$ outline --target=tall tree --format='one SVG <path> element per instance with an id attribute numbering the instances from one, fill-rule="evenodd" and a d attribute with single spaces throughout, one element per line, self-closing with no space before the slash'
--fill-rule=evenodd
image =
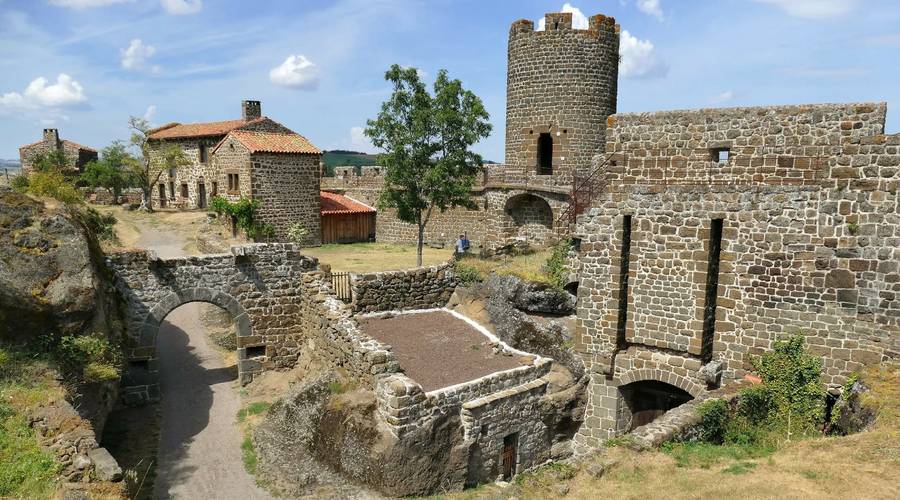
<path id="1" fill-rule="evenodd" d="M 132 116 L 129 120 L 129 127 L 132 132 L 130 143 L 141 155 L 130 166 L 131 173 L 142 190 L 142 200 L 140 210 L 153 211 L 151 199 L 152 190 L 163 173 L 169 169 L 185 165 L 190 163 L 181 148 L 176 145 L 162 146 L 159 152 L 162 159 L 161 163 L 154 165 L 151 156 L 152 149 L 149 140 L 150 127 L 146 119 Z"/>
<path id="2" fill-rule="evenodd" d="M 107 190 L 113 198 L 116 203 L 123 189 L 133 184 L 133 170 L 136 159 L 128 152 L 124 143 L 120 141 L 115 141 L 109 146 L 103 149 L 99 160 L 87 163 L 80 179 L 92 187 L 101 187 Z"/>
<path id="3" fill-rule="evenodd" d="M 380 208 L 395 208 L 400 220 L 417 225 L 417 265 L 421 266 L 425 228 L 436 209 L 442 211 L 459 206 L 474 208 L 471 193 L 477 175 L 483 167 L 481 156 L 471 151 L 470 147 L 490 134 L 489 116 L 480 99 L 472 92 L 464 89 L 459 79 L 449 79 L 446 70 L 440 70 L 433 86 L 433 95 L 429 93 L 415 68 L 404 68 L 394 63 L 385 75 L 385 79 L 393 84 L 393 92 L 390 98 L 382 104 L 381 110 L 375 120 L 368 120 L 365 132 L 375 146 L 385 151 L 379 157 L 378 162 L 385 170 L 385 182 L 378 203 Z"/>

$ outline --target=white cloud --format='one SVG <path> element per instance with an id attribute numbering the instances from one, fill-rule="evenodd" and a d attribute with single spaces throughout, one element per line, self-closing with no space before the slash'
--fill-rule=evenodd
<path id="1" fill-rule="evenodd" d="M 375 149 L 370 140 L 364 133 L 364 127 L 355 126 L 350 128 L 350 150 L 369 153 L 374 152 Z"/>
<path id="2" fill-rule="evenodd" d="M 144 44 L 141 39 L 136 38 L 131 40 L 130 45 L 126 48 L 120 49 L 121 59 L 121 65 L 124 69 L 135 70 L 140 70 L 145 69 L 147 61 L 155 54 L 156 50 L 154 45 Z M 159 66 L 154 66 L 149 69 L 155 72 L 159 71 Z"/>
<path id="3" fill-rule="evenodd" d="M 669 69 L 668 65 L 657 57 L 654 45 L 648 40 L 641 40 L 633 36 L 626 30 L 622 30 L 620 41 L 620 52 L 621 58 L 619 66 L 619 75 L 626 78 L 656 78 L 666 76 Z"/>
<path id="4" fill-rule="evenodd" d="M 304 90 L 313 90 L 318 87 L 319 79 L 319 71 L 317 66 L 302 54 L 288 56 L 282 64 L 270 70 L 269 77 L 271 82 L 277 85 Z"/>
<path id="5" fill-rule="evenodd" d="M 638 10 L 648 15 L 652 16 L 656 18 L 661 22 L 664 18 L 660 2 L 660 0 L 636 0 L 636 6 Z"/>
<path id="6" fill-rule="evenodd" d="M 149 105 L 146 111 L 143 116 L 143 119 L 147 121 L 147 122 L 151 122 L 155 116 L 157 110 L 157 106 L 150 104 L 152 105 Z"/>
<path id="7" fill-rule="evenodd" d="M 202 0 L 161 0 L 161 5 L 168 14 L 179 15 L 193 14 L 201 11 L 203 6 Z"/>
<path id="8" fill-rule="evenodd" d="M 49 0 L 50 4 L 63 7 L 78 9 L 82 9 L 107 6 L 115 4 L 128 3 L 134 2 L 134 0 Z"/>
<path id="9" fill-rule="evenodd" d="M 564 13 L 572 13 L 572 25 L 574 29 L 589 29 L 589 22 L 587 16 L 585 16 L 579 8 L 575 7 L 568 3 L 564 3 L 560 11 Z M 541 18 L 538 22 L 538 26 L 537 31 L 545 31 L 545 19 Z"/>
<path id="10" fill-rule="evenodd" d="M 790 15 L 796 17 L 811 19 L 822 19 L 840 16 L 848 13 L 855 9 L 861 2 L 860 0 L 755 0 L 755 1 L 775 6 Z"/>
<path id="11" fill-rule="evenodd" d="M 729 101 L 734 98 L 735 94 L 732 90 L 727 90 L 716 95 L 710 100 L 712 104 L 721 104 Z"/>
<path id="12" fill-rule="evenodd" d="M 0 95 L 0 111 L 14 113 L 42 111 L 51 111 L 57 115 L 59 109 L 77 107 L 87 103 L 87 98 L 81 85 L 67 74 L 59 73 L 56 83 L 48 85 L 48 80 L 43 77 L 36 78 L 27 86 L 23 93 L 15 92 L 8 92 Z"/>

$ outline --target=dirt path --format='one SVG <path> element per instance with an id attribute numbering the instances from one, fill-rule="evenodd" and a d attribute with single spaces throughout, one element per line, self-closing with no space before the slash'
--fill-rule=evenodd
<path id="1" fill-rule="evenodd" d="M 162 397 L 162 422 L 157 475 L 154 497 L 161 499 L 175 498 L 192 499 L 264 499 L 272 497 L 255 485 L 254 478 L 245 471 L 242 464 L 240 448 L 241 437 L 235 422 L 236 413 L 240 407 L 240 397 L 233 386 L 237 376 L 236 367 L 225 365 L 220 354 L 207 344 L 205 327 L 200 320 L 200 304 L 186 304 L 172 312 L 160 328 L 158 343 Z"/>

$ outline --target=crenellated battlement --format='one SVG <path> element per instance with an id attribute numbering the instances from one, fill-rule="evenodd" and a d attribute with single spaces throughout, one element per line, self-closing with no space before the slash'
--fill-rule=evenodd
<path id="1" fill-rule="evenodd" d="M 589 20 L 589 25 L 588 29 L 573 28 L 573 18 L 572 13 L 564 12 L 554 12 L 545 14 L 543 30 L 536 30 L 533 20 L 521 19 L 512 23 L 510 30 L 511 37 L 523 34 L 558 34 L 562 32 L 571 32 L 583 34 L 596 38 L 605 33 L 617 35 L 620 33 L 620 26 L 616 23 L 615 18 L 601 14 L 594 15 Z"/>

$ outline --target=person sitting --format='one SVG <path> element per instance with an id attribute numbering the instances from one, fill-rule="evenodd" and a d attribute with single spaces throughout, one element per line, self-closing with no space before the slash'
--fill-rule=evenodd
<path id="1" fill-rule="evenodd" d="M 454 245 L 454 256 L 460 256 L 466 252 L 466 248 L 464 240 L 465 236 L 462 234 L 460 234 Z"/>
<path id="2" fill-rule="evenodd" d="M 465 253 L 466 251 L 467 253 L 470 248 L 470 242 L 467 236 L 467 233 L 464 232 L 462 236 L 463 249 Z"/>

